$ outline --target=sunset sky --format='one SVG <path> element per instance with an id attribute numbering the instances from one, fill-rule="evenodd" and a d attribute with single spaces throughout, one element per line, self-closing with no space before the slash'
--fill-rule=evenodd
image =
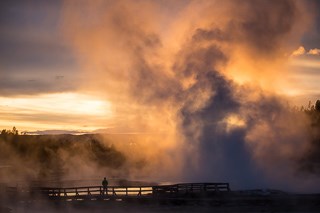
<path id="1" fill-rule="evenodd" d="M 320 1 L 314 0 L 126 0 L 66 0 L 62 1 L 28 0 L 15 1 L 5 0 L 0 2 L 0 129 L 12 129 L 14 125 L 19 131 L 31 134 L 55 134 L 110 133 L 99 135 L 106 144 L 112 141 L 131 157 L 133 149 L 139 152 L 144 163 L 149 164 L 144 171 L 136 170 L 131 178 L 149 177 L 154 181 L 205 181 L 229 182 L 241 188 L 266 187 L 300 191 L 319 191 L 319 146 L 315 141 L 319 136 L 315 125 L 308 115 L 294 107 L 307 106 L 320 98 Z M 94 167 L 88 166 L 92 173 L 96 174 Z M 69 155 L 61 153 L 68 160 Z"/>
<path id="2" fill-rule="evenodd" d="M 24 1 L 0 1 L 0 129 L 10 129 L 15 126 L 21 131 L 27 131 L 39 133 L 51 133 L 55 130 L 71 131 L 70 133 L 106 131 L 113 133 L 124 133 L 147 132 L 159 128 L 154 124 L 150 124 L 154 119 L 162 117 L 164 110 L 168 119 L 173 111 L 165 107 L 175 108 L 179 105 L 162 106 L 162 110 L 152 109 L 141 107 L 141 101 L 133 102 L 134 98 L 127 98 L 128 91 L 125 72 L 132 64 L 128 55 L 123 55 L 127 47 L 122 43 L 113 42 L 117 36 L 130 46 L 139 35 L 122 26 L 125 30 L 121 33 L 109 28 L 113 13 L 117 14 L 117 10 L 127 10 L 134 26 L 142 27 L 140 21 L 151 31 L 160 38 L 163 48 L 158 51 L 150 51 L 148 60 L 140 63 L 159 65 L 158 69 L 176 66 L 179 62 L 170 59 L 177 54 L 190 29 L 197 29 L 197 24 L 201 22 L 200 26 L 211 26 L 206 19 L 206 10 L 202 17 L 197 13 L 208 1 L 173 1 L 160 0 L 153 4 L 142 1 L 131 1 L 128 5 L 123 1 L 124 9 L 116 7 L 112 1 L 95 1 L 91 5 L 82 1 L 48 1 L 26 0 Z M 258 74 L 251 70 L 256 69 L 249 60 L 254 60 L 249 55 L 241 57 L 245 44 L 240 44 L 233 49 L 227 44 L 220 44 L 225 52 L 231 51 L 233 55 L 225 72 L 227 76 L 239 85 L 249 84 L 266 91 L 282 96 L 286 96 L 292 105 L 307 105 L 309 100 L 313 102 L 320 98 L 320 15 L 315 12 L 320 11 L 320 4 L 316 1 L 307 0 L 302 2 L 308 7 L 298 17 L 297 32 L 291 32 L 288 42 L 292 37 L 292 43 L 277 46 L 274 48 L 281 50 L 258 65 L 264 68 L 270 65 L 270 69 L 278 69 L 270 75 L 263 71 Z M 222 8 L 218 17 L 216 26 L 224 26 L 229 12 Z M 181 85 L 186 88 L 193 84 L 192 76 L 181 81 Z M 141 79 L 136 85 L 149 84 L 150 78 Z M 116 70 L 101 74 L 101 69 Z M 147 92 L 141 91 L 141 97 L 146 97 Z M 163 90 L 163 96 L 165 96 L 171 90 Z M 221 1 L 214 1 L 218 9 Z M 166 76 L 172 75 L 171 71 L 166 71 Z M 139 16 L 150 18 L 140 20 Z M 144 111 L 151 111 L 150 116 Z M 116 23 L 123 24 L 121 19 Z M 241 68 L 241 72 L 233 71 Z M 238 5 L 243 1 L 236 1 Z M 288 16 L 284 12 L 281 16 Z M 106 61 L 103 57 L 109 57 Z"/>

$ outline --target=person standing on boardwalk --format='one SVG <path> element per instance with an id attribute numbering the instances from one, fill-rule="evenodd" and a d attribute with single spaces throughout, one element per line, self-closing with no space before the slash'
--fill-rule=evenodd
<path id="1" fill-rule="evenodd" d="M 102 182 L 103 190 L 103 194 L 108 194 L 107 189 L 108 185 L 108 181 L 107 180 L 105 176 Z"/>

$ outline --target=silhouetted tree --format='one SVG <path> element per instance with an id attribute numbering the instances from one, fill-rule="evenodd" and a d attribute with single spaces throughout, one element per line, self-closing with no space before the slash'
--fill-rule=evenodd
<path id="1" fill-rule="evenodd" d="M 7 130 L 5 129 L 4 128 L 1 132 L 1 135 L 6 135 L 7 134 Z"/>
<path id="2" fill-rule="evenodd" d="M 1 135 L 18 135 L 19 133 L 20 132 L 16 129 L 15 125 L 12 129 L 13 130 L 8 130 L 4 129 L 1 131 Z"/>
<path id="3" fill-rule="evenodd" d="M 315 104 L 316 105 L 311 105 L 310 101 L 307 109 L 306 107 L 302 112 L 306 113 L 310 120 L 309 132 L 308 139 L 309 137 L 308 147 L 307 151 L 301 156 L 300 163 L 300 168 L 301 170 L 316 174 L 320 174 L 320 120 L 320 100 L 317 100 Z"/>
<path id="4" fill-rule="evenodd" d="M 317 100 L 315 104 L 315 109 L 320 112 L 320 100 Z"/>
<path id="5" fill-rule="evenodd" d="M 13 135 L 18 135 L 19 134 L 18 131 L 15 126 L 14 126 L 11 132 L 12 132 Z"/>

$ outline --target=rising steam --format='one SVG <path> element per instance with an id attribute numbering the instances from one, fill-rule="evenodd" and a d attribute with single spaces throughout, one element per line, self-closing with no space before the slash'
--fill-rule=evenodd
<path id="1" fill-rule="evenodd" d="M 302 189 L 311 189 L 318 178 L 302 179 L 297 174 L 295 159 L 305 151 L 308 137 L 306 128 L 307 118 L 289 111 L 285 99 L 277 93 L 285 91 L 286 69 L 286 59 L 295 48 L 300 37 L 310 23 L 311 15 L 307 13 L 308 6 L 300 1 L 282 0 L 230 1 L 88 1 L 67 2 L 64 6 L 63 28 L 67 39 L 71 42 L 83 68 L 86 79 L 84 89 L 98 93 L 112 103 L 113 110 L 115 114 L 115 126 L 125 126 L 135 132 L 143 132 L 153 134 L 144 153 L 153 157 L 153 168 L 148 171 L 149 177 L 165 180 L 194 181 L 230 181 L 236 187 L 249 187 L 266 186 L 287 188 L 300 190 L 295 184 L 303 180 Z"/>

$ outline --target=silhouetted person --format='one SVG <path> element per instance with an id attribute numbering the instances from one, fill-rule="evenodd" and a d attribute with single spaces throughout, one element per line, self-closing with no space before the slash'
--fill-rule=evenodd
<path id="1" fill-rule="evenodd" d="M 102 182 L 103 190 L 103 194 L 107 194 L 108 181 L 107 180 L 105 176 Z"/>

